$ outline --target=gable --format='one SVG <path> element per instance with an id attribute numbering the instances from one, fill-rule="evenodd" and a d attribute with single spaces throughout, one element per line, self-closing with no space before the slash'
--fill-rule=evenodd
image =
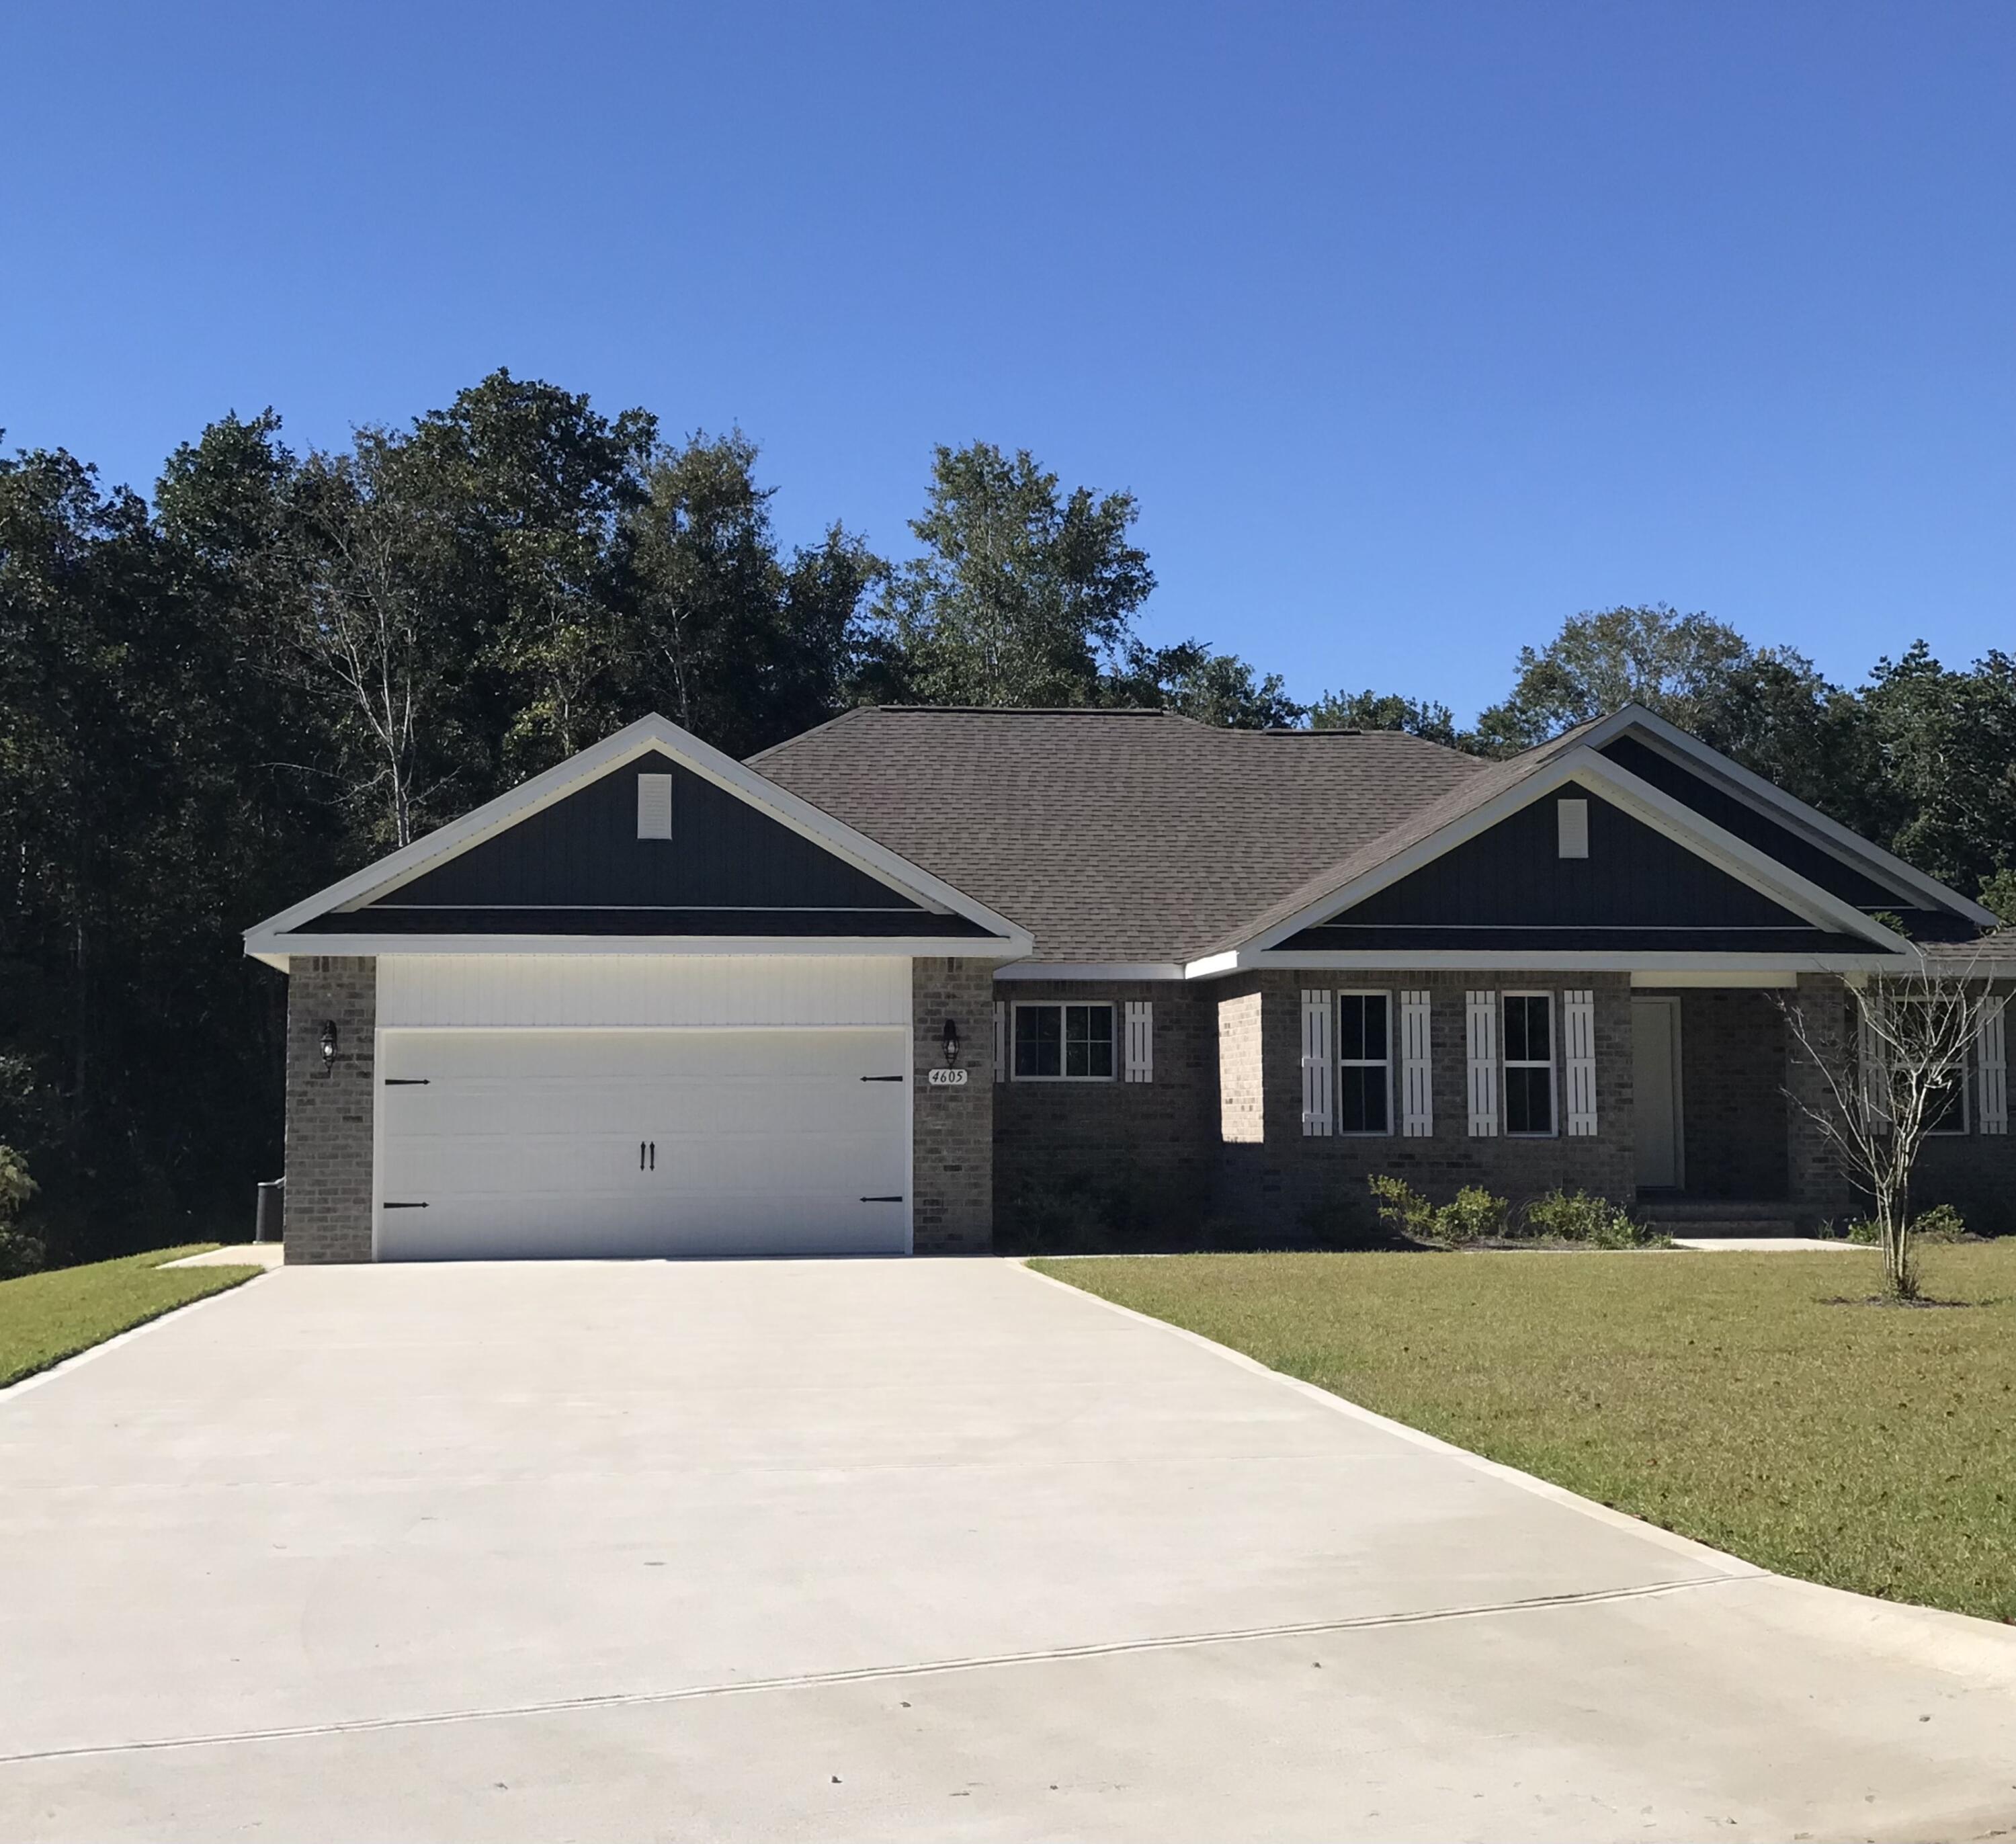
<path id="1" fill-rule="evenodd" d="M 1826 931 L 1582 784 L 1569 782 L 1334 915 L 1278 944 L 1280 950 L 1429 947 L 1622 949 L 1767 951 L 1867 950 L 1867 942 Z M 1557 807 L 1563 798 L 1588 802 L 1588 856 L 1566 859 L 1560 855 Z"/>
<path id="2" fill-rule="evenodd" d="M 430 909 L 874 911 L 914 918 L 925 913 L 919 903 L 664 755 L 654 750 L 631 760 L 351 913 L 360 917 Z M 638 837 L 639 775 L 669 776 L 671 786 L 671 837 Z"/>
<path id="3" fill-rule="evenodd" d="M 1858 907 L 1899 909 L 1910 900 L 1730 791 L 1718 786 L 1629 733 L 1613 738 L 1599 752 L 1622 768 L 1675 799 L 1733 836 L 1763 852 L 1817 887 Z"/>

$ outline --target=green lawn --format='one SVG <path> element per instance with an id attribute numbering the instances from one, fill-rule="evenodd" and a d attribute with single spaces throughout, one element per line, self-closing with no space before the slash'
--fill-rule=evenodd
<path id="1" fill-rule="evenodd" d="M 1193 1330 L 1387 1415 L 1771 1568 L 1845 1588 L 2007 1621 L 2016 1619 L 2016 1243 L 1931 1247 L 1923 1252 L 1927 1293 L 1964 1308 L 1910 1309 L 1826 1302 L 1874 1291 L 1880 1272 L 1874 1253 L 1277 1254 L 1035 1260 L 1031 1266 L 1088 1291 Z"/>
<path id="2" fill-rule="evenodd" d="M 201 1243 L 0 1281 L 0 1388 L 32 1374 L 121 1332 L 193 1301 L 241 1284 L 264 1270 L 257 1267 L 222 1266 L 165 1270 L 159 1264 L 218 1245 Z"/>

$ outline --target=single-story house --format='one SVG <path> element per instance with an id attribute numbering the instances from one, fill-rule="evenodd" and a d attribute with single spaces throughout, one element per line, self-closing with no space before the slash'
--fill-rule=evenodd
<path id="1" fill-rule="evenodd" d="M 1363 1204 L 1367 1174 L 1393 1171 L 1437 1198 L 1474 1182 L 1514 1198 L 1576 1187 L 1673 1218 L 1793 1224 L 1849 1214 L 1852 1195 L 1793 1094 L 1815 1093 L 1817 1073 L 1789 1050 L 1786 1007 L 1838 1043 L 1849 1010 L 1843 985 L 1943 962 L 2005 983 L 2016 971 L 2016 938 L 1990 913 L 1641 708 L 1628 708 L 1507 762 L 1486 762 L 1399 733 L 1221 730 L 1159 711 L 862 708 L 741 763 L 652 715 L 247 932 L 247 951 L 290 975 L 286 1229 L 290 1260 L 977 1252 L 1031 1201 L 1100 1189 L 1280 1232 Z M 2005 1213 L 2016 1187 L 1999 1012 L 1924 1165 L 1926 1192 Z"/>

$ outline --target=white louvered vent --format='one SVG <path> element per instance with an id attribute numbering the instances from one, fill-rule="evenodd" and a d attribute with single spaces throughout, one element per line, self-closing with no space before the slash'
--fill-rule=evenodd
<path id="1" fill-rule="evenodd" d="M 1302 992 L 1302 1130 L 1305 1136 L 1330 1136 L 1333 1129 L 1331 1006 L 1328 991 L 1310 989 Z"/>
<path id="2" fill-rule="evenodd" d="M 1403 1137 L 1432 1137 L 1433 1131 L 1431 994 L 1426 991 L 1403 991 L 1400 996 L 1402 1054 L 1402 1121 Z"/>
<path id="3" fill-rule="evenodd" d="M 1567 1132 L 1570 1136 L 1594 1136 L 1598 1132 L 1595 1061 L 1595 1009 L 1592 989 L 1571 989 L 1564 993 L 1563 1012 L 1567 1089 Z"/>
<path id="4" fill-rule="evenodd" d="M 639 839 L 668 840 L 672 837 L 672 776 L 661 773 L 640 773 L 637 777 L 637 835 Z"/>
<path id="5" fill-rule="evenodd" d="M 1468 1093 L 1468 1133 L 1474 1137 L 1496 1137 L 1499 1132 L 1496 1034 L 1496 993 L 1493 991 L 1471 991 L 1466 994 Z"/>
<path id="6" fill-rule="evenodd" d="M 1978 1043 L 1978 1132 L 1985 1135 L 2007 1135 L 2008 1129 L 2005 1023 L 2007 998 L 1993 996 L 1985 1007 Z"/>
<path id="7" fill-rule="evenodd" d="M 1153 1081 L 1153 1008 L 1151 1000 L 1127 1001 L 1125 1010 L 1125 1079 L 1128 1082 L 1144 1083 Z"/>
<path id="8" fill-rule="evenodd" d="M 1589 858 L 1589 801 L 1583 798 L 1564 798 L 1557 801 L 1558 856 L 1564 859 Z"/>

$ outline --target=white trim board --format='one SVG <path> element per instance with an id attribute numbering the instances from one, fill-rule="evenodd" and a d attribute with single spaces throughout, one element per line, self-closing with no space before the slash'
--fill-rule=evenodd
<path id="1" fill-rule="evenodd" d="M 830 956 L 989 960 L 1026 952 L 1025 946 L 992 938 L 936 937 L 901 938 L 675 936 L 440 935 L 272 933 L 246 936 L 247 955 L 286 973 L 291 956 L 386 957 L 403 955 L 768 956 Z"/>
<path id="2" fill-rule="evenodd" d="M 1020 961 L 996 969 L 996 980 L 1118 982 L 1179 981 L 1186 977 L 1186 968 L 1181 962 L 1103 963 L 1050 963 Z"/>
<path id="3" fill-rule="evenodd" d="M 331 911 L 352 909 L 389 892 L 644 754 L 655 751 L 776 819 L 873 877 L 938 913 L 959 914 L 987 929 L 1017 957 L 1029 953 L 1034 942 L 1028 931 L 760 774 L 712 747 L 655 712 L 467 813 L 244 931 L 247 953 L 263 960 L 286 949 L 293 952 L 366 953 L 400 951 L 396 948 L 310 946 L 293 932 L 301 924 Z M 336 938 L 353 942 L 376 938 Z"/>
<path id="4" fill-rule="evenodd" d="M 1296 950 L 1217 956 L 1190 964 L 1186 978 L 1206 979 L 1240 971 L 1267 970 L 1400 971 L 1437 970 L 1643 972 L 1649 975 L 1690 972 L 1713 976 L 1700 982 L 1708 985 L 1752 983 L 1745 975 L 1771 976 L 1755 983 L 1783 984 L 1798 973 L 1892 974 L 1906 977 L 1924 970 L 1924 963 L 1918 955 L 1823 953 L 1752 958 L 1708 952 L 1644 953 L 1626 950 L 1389 949 L 1386 950 Z"/>

